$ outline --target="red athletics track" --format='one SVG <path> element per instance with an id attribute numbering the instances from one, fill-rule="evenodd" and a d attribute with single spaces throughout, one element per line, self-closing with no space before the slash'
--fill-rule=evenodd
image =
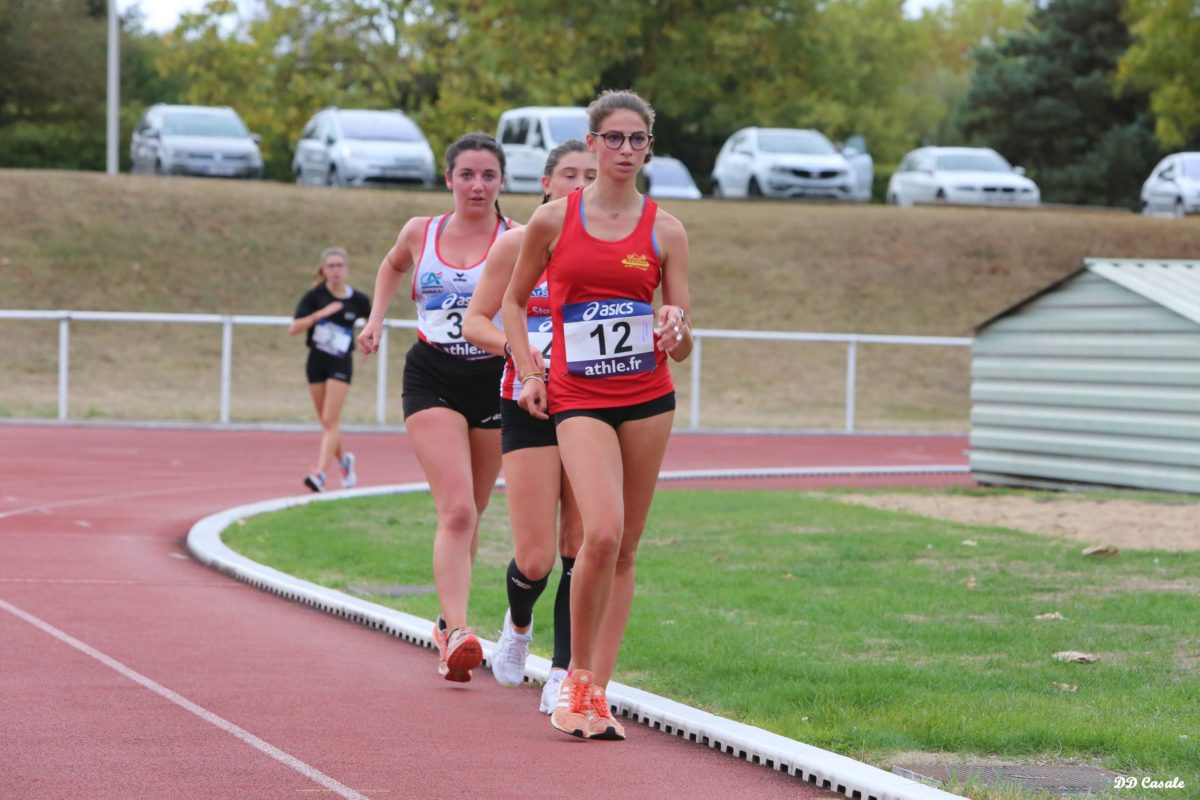
<path id="1" fill-rule="evenodd" d="M 200 566 L 188 558 L 182 541 L 195 520 L 226 507 L 302 492 L 299 479 L 316 449 L 316 434 L 5 425 L 0 433 L 0 798 L 28 798 L 300 798 L 309 797 L 434 798 L 556 797 L 576 794 L 569 786 L 587 786 L 586 796 L 645 797 L 805 798 L 830 796 L 792 778 L 627 722 L 628 742 L 586 743 L 557 734 L 537 711 L 536 688 L 501 689 L 485 671 L 464 689 L 437 679 L 435 655 L 425 650 L 257 590 Z M 963 463 L 963 437 L 839 437 L 678 435 L 671 444 L 665 469 L 688 468 Z M 422 479 L 403 434 L 355 434 L 346 439 L 358 456 L 363 486 Z M 963 483 L 966 476 L 869 478 L 856 484 Z M 844 479 L 742 480 L 738 485 L 851 485 Z"/>

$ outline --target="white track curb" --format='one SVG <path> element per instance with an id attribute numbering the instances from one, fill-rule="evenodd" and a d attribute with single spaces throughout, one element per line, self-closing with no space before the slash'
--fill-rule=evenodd
<path id="1" fill-rule="evenodd" d="M 611 681 L 606 694 L 615 712 L 648 726 L 794 776 L 809 783 L 858 800 L 962 800 L 966 799 L 822 749 L 748 725 L 729 720 L 633 687 Z M 433 622 L 299 579 L 249 559 L 228 548 L 221 539 L 223 531 L 248 517 L 316 502 L 361 497 L 429 491 L 427 483 L 411 483 L 282 498 L 227 509 L 198 521 L 189 532 L 186 545 L 194 557 L 203 564 L 259 588 L 387 633 L 419 646 L 433 648 L 432 631 Z M 544 681 L 548 677 L 550 661 L 531 655 L 526 668 L 526 680 Z M 719 477 L 716 471 L 690 472 L 663 472 L 662 480 Z M 771 474 L 846 474 L 843 467 L 824 470 L 763 470 Z M 891 472 L 893 468 L 854 468 L 854 474 L 877 474 Z M 495 644 L 482 639 L 485 658 L 490 661 Z M 958 471 L 958 467 L 910 469 L 914 472 Z"/>

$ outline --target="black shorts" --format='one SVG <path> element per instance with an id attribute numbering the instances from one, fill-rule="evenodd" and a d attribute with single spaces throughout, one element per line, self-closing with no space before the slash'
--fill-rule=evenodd
<path id="1" fill-rule="evenodd" d="M 584 416 L 597 419 L 608 424 L 615 429 L 625 422 L 647 418 L 675 410 L 676 406 L 675 392 L 672 391 L 656 399 L 632 405 L 607 408 L 570 410 L 554 414 L 553 419 L 556 426 L 568 418 Z"/>
<path id="2" fill-rule="evenodd" d="M 323 383 L 328 380 L 337 380 L 350 384 L 352 379 L 353 367 L 352 359 L 349 355 L 340 358 L 315 349 L 310 349 L 306 367 L 307 380 L 309 384 Z"/>
<path id="3" fill-rule="evenodd" d="M 504 359 L 499 357 L 471 361 L 446 354 L 419 340 L 407 352 L 402 384 L 402 405 L 405 419 L 420 411 L 431 408 L 448 408 L 462 415 L 470 428 L 496 429 L 501 427 L 499 388 Z"/>
<path id="4" fill-rule="evenodd" d="M 518 402 L 501 397 L 501 415 L 502 423 L 501 432 L 502 454 L 525 448 L 542 447 L 554 447 L 558 444 L 553 419 L 537 419 L 519 406 Z"/>

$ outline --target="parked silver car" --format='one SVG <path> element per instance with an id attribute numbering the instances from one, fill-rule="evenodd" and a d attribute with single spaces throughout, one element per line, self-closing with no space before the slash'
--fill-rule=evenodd
<path id="1" fill-rule="evenodd" d="M 648 196 L 658 199 L 700 199 L 702 195 L 686 166 L 677 159 L 666 156 L 654 155 L 650 162 L 644 165 L 643 170 Z"/>
<path id="2" fill-rule="evenodd" d="M 327 108 L 314 115 L 304 128 L 293 158 L 292 171 L 297 183 L 346 187 L 398 185 L 416 185 L 431 189 L 437 172 L 435 157 L 426 138 L 416 123 L 398 110 L 356 110 Z"/>
<path id="3" fill-rule="evenodd" d="M 767 196 L 774 197 L 811 197 L 850 200 L 865 200 L 858 191 L 859 182 L 854 167 L 823 134 L 815 130 L 749 127 L 738 131 L 727 140 L 718 154 L 713 170 L 714 195 L 725 197 Z"/>
<path id="4" fill-rule="evenodd" d="M 1143 213 L 1148 215 L 1162 214 L 1180 217 L 1186 214 L 1200 213 L 1200 152 L 1180 152 L 1168 156 L 1159 162 L 1144 183 L 1140 194 L 1140 206 Z"/>
<path id="5" fill-rule="evenodd" d="M 187 175 L 242 178 L 262 178 L 263 162 L 258 145 L 260 137 L 249 132 L 239 116 L 232 108 L 157 104 L 146 111 L 132 134 L 130 152 L 133 172 L 166 175 Z"/>

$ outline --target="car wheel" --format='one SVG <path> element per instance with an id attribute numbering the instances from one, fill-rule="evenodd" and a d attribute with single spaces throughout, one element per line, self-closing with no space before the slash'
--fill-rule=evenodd
<path id="1" fill-rule="evenodd" d="M 161 160 L 156 158 L 153 168 L 153 174 L 161 176 L 166 174 Z"/>
<path id="2" fill-rule="evenodd" d="M 340 185 L 339 183 L 338 172 L 336 166 L 331 166 L 327 176 L 327 185 L 331 187 L 336 187 Z"/>
<path id="3" fill-rule="evenodd" d="M 762 191 L 755 177 L 751 177 L 747 190 L 748 196 L 755 197 L 762 197 L 763 195 Z"/>
<path id="4" fill-rule="evenodd" d="M 1177 218 L 1183 218 L 1185 214 L 1183 197 L 1177 197 L 1174 206 L 1174 216 Z"/>
<path id="5" fill-rule="evenodd" d="M 936 201 L 941 203 L 945 203 L 947 198 L 944 189 L 939 188 L 935 196 Z"/>
<path id="6" fill-rule="evenodd" d="M 1139 211 L 1142 215 L 1147 216 L 1152 216 L 1152 210 L 1149 204 L 1143 199 L 1139 201 Z"/>
<path id="7" fill-rule="evenodd" d="M 900 204 L 897 195 L 893 192 L 888 193 L 886 200 L 887 205 L 893 206 L 897 206 Z"/>
<path id="8" fill-rule="evenodd" d="M 301 168 L 295 167 L 293 171 L 294 173 L 294 180 L 296 184 L 303 184 L 303 173 Z"/>
<path id="9" fill-rule="evenodd" d="M 713 183 L 712 194 L 713 198 L 724 198 L 725 194 L 721 187 L 720 182 L 714 179 Z"/>

